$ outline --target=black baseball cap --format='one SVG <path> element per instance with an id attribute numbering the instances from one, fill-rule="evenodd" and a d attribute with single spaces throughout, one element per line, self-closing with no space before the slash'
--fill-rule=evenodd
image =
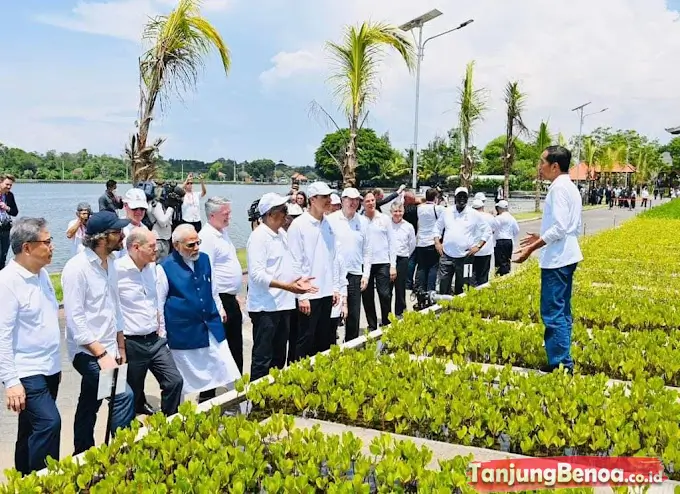
<path id="1" fill-rule="evenodd" d="M 103 233 L 109 230 L 119 230 L 124 228 L 130 223 L 130 219 L 121 219 L 114 213 L 110 211 L 101 211 L 92 215 L 91 215 L 87 223 L 86 230 L 86 235 L 95 235 Z"/>

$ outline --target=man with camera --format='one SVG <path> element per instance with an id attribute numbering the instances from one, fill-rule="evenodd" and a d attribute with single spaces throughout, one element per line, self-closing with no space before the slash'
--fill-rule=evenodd
<path id="1" fill-rule="evenodd" d="M 166 183 L 155 186 L 154 197 L 149 200 L 147 212 L 147 217 L 152 225 L 152 230 L 156 235 L 157 239 L 156 243 L 157 247 L 157 259 L 160 260 L 169 255 L 172 249 L 171 237 L 173 220 L 175 213 L 181 205 L 184 194 L 184 190 L 175 184 L 171 183 Z"/>
<path id="2" fill-rule="evenodd" d="M 66 237 L 72 241 L 71 252 L 71 257 L 83 250 L 82 241 L 85 234 L 86 225 L 89 218 L 92 213 L 90 205 L 84 202 L 78 204 L 76 211 L 76 218 L 69 223 L 66 232 Z"/>
<path id="3" fill-rule="evenodd" d="M 10 232 L 12 225 L 12 217 L 18 216 L 18 208 L 16 204 L 14 196 L 11 189 L 15 181 L 14 176 L 9 174 L 0 175 L 0 270 L 5 267 L 6 258 L 10 247 Z"/>

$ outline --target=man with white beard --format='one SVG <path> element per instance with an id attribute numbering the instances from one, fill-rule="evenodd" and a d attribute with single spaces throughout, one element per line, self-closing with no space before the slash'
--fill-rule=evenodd
<path id="1" fill-rule="evenodd" d="M 223 323 L 225 316 L 221 301 L 212 281 L 212 272 L 208 255 L 199 251 L 200 240 L 194 227 L 189 224 L 182 224 L 176 228 L 172 235 L 174 251 L 160 263 L 157 269 L 157 286 L 161 334 L 165 334 L 176 365 L 184 381 L 183 395 L 214 390 L 217 386 L 225 386 L 239 379 L 241 375 L 231 354 L 226 338 Z"/>

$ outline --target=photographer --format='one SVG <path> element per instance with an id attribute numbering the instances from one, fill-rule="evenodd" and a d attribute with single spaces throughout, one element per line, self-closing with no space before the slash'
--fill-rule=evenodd
<path id="1" fill-rule="evenodd" d="M 85 234 L 86 225 L 92 212 L 89 203 L 82 202 L 77 205 L 76 214 L 76 218 L 69 223 L 66 232 L 66 237 L 72 241 L 71 256 L 75 255 L 84 249 L 82 245 L 82 240 Z"/>
<path id="2" fill-rule="evenodd" d="M 15 181 L 14 175 L 5 174 L 0 176 L 0 269 L 4 268 L 7 256 L 10 246 L 10 232 L 12 225 L 12 217 L 18 216 L 18 208 L 16 204 L 14 196 L 11 189 Z"/>
<path id="3" fill-rule="evenodd" d="M 159 260 L 169 255 L 172 250 L 171 233 L 172 235 L 172 224 L 174 215 L 180 205 L 182 200 L 182 195 L 178 192 L 184 192 L 181 188 L 174 184 L 168 183 L 160 185 L 156 188 L 156 197 L 149 201 L 149 207 L 147 211 L 147 215 L 152 225 L 152 231 L 157 235 L 157 259 Z"/>

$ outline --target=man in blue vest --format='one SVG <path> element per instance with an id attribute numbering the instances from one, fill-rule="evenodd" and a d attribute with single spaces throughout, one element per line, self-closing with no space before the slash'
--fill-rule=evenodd
<path id="1" fill-rule="evenodd" d="M 174 250 L 171 255 L 163 259 L 157 270 L 157 283 L 161 333 L 166 334 L 168 344 L 178 369 L 184 381 L 183 394 L 210 391 L 219 386 L 229 385 L 241 377 L 226 340 L 223 323 L 225 316 L 221 301 L 213 283 L 210 262 L 206 254 L 199 251 L 200 240 L 194 227 L 188 223 L 177 227 L 172 235 Z"/>

